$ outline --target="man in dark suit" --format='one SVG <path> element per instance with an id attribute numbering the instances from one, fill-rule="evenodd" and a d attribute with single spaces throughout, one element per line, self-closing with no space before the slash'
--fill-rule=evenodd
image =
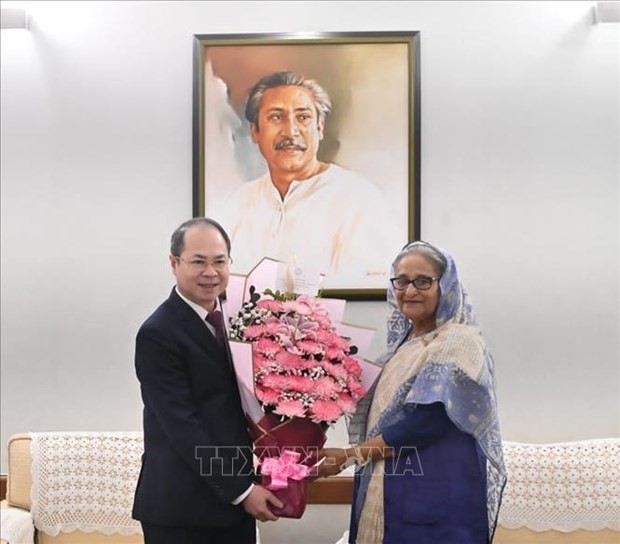
<path id="1" fill-rule="evenodd" d="M 218 223 L 206 218 L 195 218 L 184 223 L 172 234 L 170 263 L 177 282 L 169 297 L 143 324 L 137 335 L 135 363 L 143 400 L 144 454 L 133 507 L 133 517 L 141 521 L 146 544 L 254 544 L 256 539 L 255 518 L 264 521 L 277 519 L 268 506 L 283 506 L 269 490 L 253 483 L 251 441 L 247 432 L 226 338 L 210 320 L 219 314 L 219 298 L 229 281 L 230 243 L 228 235 Z"/>

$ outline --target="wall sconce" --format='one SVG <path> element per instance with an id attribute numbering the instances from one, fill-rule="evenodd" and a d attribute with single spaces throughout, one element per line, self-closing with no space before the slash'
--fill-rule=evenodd
<path id="1" fill-rule="evenodd" d="M 1 29 L 28 29 L 28 15 L 25 9 L 13 8 L 2 8 L 0 11 L 0 15 Z"/>
<path id="2" fill-rule="evenodd" d="M 620 1 L 598 1 L 594 9 L 594 23 L 620 23 Z"/>

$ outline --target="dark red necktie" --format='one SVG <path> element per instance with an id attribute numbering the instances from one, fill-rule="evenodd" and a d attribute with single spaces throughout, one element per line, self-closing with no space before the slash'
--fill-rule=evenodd
<path id="1" fill-rule="evenodd" d="M 223 345 L 226 334 L 224 324 L 222 312 L 219 310 L 207 313 L 209 314 L 206 317 L 206 321 L 212 325 L 215 330 L 215 338 L 219 345 Z"/>

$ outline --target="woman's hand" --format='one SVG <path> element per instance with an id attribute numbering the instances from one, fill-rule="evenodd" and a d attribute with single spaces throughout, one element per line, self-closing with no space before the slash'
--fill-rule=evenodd
<path id="1" fill-rule="evenodd" d="M 374 460 L 379 460 L 394 457 L 394 451 L 384 440 L 382 435 L 380 434 L 360 444 L 347 449 L 337 448 L 326 448 L 319 451 L 318 456 L 319 460 L 324 459 L 320 465 L 316 468 L 317 477 L 324 477 L 336 475 L 352 464 L 357 464 L 362 466 Z"/>
<path id="2" fill-rule="evenodd" d="M 321 463 L 317 468 L 317 477 L 324 477 L 333 476 L 338 474 L 347 467 L 342 466 L 346 461 L 348 457 L 347 450 L 340 448 L 327 448 L 320 450 L 318 455 L 319 460 L 323 459 Z"/>

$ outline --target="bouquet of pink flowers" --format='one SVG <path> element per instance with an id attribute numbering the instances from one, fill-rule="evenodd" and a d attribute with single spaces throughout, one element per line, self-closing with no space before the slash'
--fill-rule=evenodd
<path id="1" fill-rule="evenodd" d="M 378 372 L 359 358 L 359 349 L 352 342 L 353 336 L 363 348 L 368 348 L 373 332 L 341 323 L 340 318 L 344 310 L 344 301 L 315 299 L 307 294 L 296 295 L 271 289 L 277 282 L 277 261 L 265 259 L 245 278 L 231 278 L 224 310 L 228 317 L 230 345 L 241 396 L 256 454 L 260 463 L 261 483 L 273 491 L 285 505 L 275 513 L 280 516 L 298 518 L 304 513 L 307 477 L 316 461 L 318 450 L 325 444 L 327 428 L 341 417 L 354 413 L 357 401 L 365 394 Z"/>
<path id="2" fill-rule="evenodd" d="M 250 286 L 250 300 L 244 304 L 240 313 L 231 323 L 229 335 L 231 339 L 252 342 L 253 365 L 256 397 L 267 411 L 289 418 L 307 418 L 316 423 L 332 424 L 342 416 L 354 414 L 357 400 L 365 395 L 367 389 L 361 384 L 362 366 L 353 356 L 357 353 L 357 348 L 337 332 L 326 309 L 320 302 L 305 295 L 294 298 L 268 289 L 264 293 L 272 298 L 263 298 Z"/>

